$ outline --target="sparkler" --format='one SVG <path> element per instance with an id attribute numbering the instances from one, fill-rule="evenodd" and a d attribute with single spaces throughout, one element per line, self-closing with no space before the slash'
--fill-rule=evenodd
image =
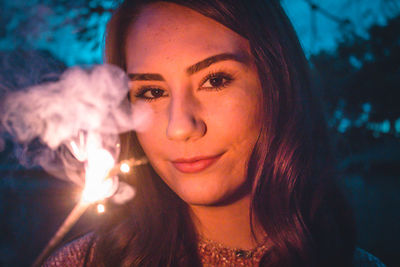
<path id="1" fill-rule="evenodd" d="M 147 163 L 147 159 L 130 159 L 116 164 L 119 153 L 118 135 L 123 132 L 144 130 L 149 124 L 153 115 L 152 109 L 145 103 L 139 101 L 133 104 L 126 99 L 129 88 L 129 80 L 124 71 L 115 66 L 106 64 L 95 66 L 88 71 L 78 67 L 72 68 L 64 72 L 57 81 L 32 86 L 20 91 L 9 93 L 6 98 L 0 100 L 0 130 L 9 133 L 17 142 L 22 144 L 22 154 L 17 150 L 21 162 L 29 166 L 34 166 L 38 165 L 56 177 L 69 180 L 83 187 L 82 197 L 32 266 L 39 266 L 77 221 L 92 204 L 101 203 L 107 198 L 111 198 L 116 204 L 121 204 L 134 196 L 134 189 L 119 179 L 118 174 L 130 172 L 132 167 Z M 29 147 L 34 142 L 39 142 L 40 146 L 36 145 Z M 60 172 L 59 168 L 64 168 L 64 172 Z M 2 145 L 0 137 L 0 150 Z M 66 98 L 69 102 L 65 105 Z M 29 150 L 29 154 L 24 153 Z"/>
<path id="2" fill-rule="evenodd" d="M 80 161 L 85 161 L 86 168 L 85 177 L 85 186 L 80 200 L 72 210 L 68 216 L 33 264 L 33 267 L 41 266 L 44 261 L 54 249 L 58 245 L 79 219 L 92 204 L 113 196 L 117 191 L 119 184 L 118 174 L 130 172 L 132 167 L 145 164 L 148 162 L 146 158 L 138 159 L 131 158 L 115 164 L 114 158 L 108 150 L 101 148 L 97 146 L 99 139 L 89 135 L 84 135 L 80 132 L 79 137 L 79 144 L 72 140 L 69 144 L 73 155 Z M 104 212 L 104 205 L 102 210 L 98 212 Z"/>

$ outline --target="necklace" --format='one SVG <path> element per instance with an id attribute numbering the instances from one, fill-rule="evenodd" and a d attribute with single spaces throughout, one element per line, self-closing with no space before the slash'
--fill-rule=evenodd
<path id="1" fill-rule="evenodd" d="M 268 249 L 266 242 L 268 238 L 265 238 L 261 244 L 250 250 L 246 250 L 238 248 L 234 248 L 228 247 L 220 243 L 207 239 L 201 236 L 198 243 L 198 252 L 200 256 L 203 266 L 209 267 L 212 266 L 258 266 L 260 261 L 262 257 Z"/>

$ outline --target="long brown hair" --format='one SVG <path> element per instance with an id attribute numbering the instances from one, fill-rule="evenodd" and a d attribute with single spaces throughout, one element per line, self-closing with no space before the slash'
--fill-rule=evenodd
<path id="1" fill-rule="evenodd" d="M 355 245 L 354 224 L 351 211 L 335 183 L 336 176 L 323 114 L 311 82 L 307 63 L 295 33 L 278 0 L 258 0 L 248 1 L 226 0 L 167 0 L 190 8 L 221 23 L 249 40 L 263 90 L 263 120 L 262 131 L 251 156 L 248 166 L 248 177 L 253 183 L 251 212 L 261 224 L 274 246 L 262 259 L 260 266 L 350 266 Z M 134 200 L 122 206 L 114 207 L 103 224 L 97 231 L 97 239 L 92 266 L 201 266 L 197 251 L 195 230 L 190 218 L 187 205 L 167 187 L 150 166 L 135 169 L 135 175 L 127 178 L 139 190 Z M 105 52 L 106 61 L 126 69 L 125 58 L 125 39 L 128 28 L 134 21 L 143 6 L 158 1 L 154 0 L 126 0 L 115 12 L 108 25 Z M 123 157 L 144 155 L 134 133 L 128 133 L 122 136 Z"/>

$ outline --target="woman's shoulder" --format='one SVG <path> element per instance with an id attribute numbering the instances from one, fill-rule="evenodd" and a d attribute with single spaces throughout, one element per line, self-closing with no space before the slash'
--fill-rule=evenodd
<path id="1" fill-rule="evenodd" d="M 89 261 L 93 251 L 92 246 L 94 239 L 94 233 L 89 233 L 77 239 L 76 239 L 57 250 L 48 258 L 42 266 L 44 267 L 79 266 L 83 266 L 85 262 L 87 257 L 89 257 L 88 259 Z"/>
<path id="2" fill-rule="evenodd" d="M 382 262 L 379 259 L 368 252 L 362 249 L 357 247 L 354 253 L 353 263 L 354 267 L 386 267 L 386 265 Z"/>

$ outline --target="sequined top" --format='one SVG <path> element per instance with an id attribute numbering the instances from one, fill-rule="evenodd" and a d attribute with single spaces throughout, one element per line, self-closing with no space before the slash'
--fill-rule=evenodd
<path id="1" fill-rule="evenodd" d="M 93 234 L 87 234 L 67 244 L 56 251 L 44 262 L 43 267 L 83 267 L 85 262 L 85 258 L 88 250 L 93 240 L 94 236 Z M 89 254 L 88 262 L 90 262 L 93 257 L 93 248 Z"/>
<path id="2" fill-rule="evenodd" d="M 226 248 L 220 248 L 215 251 L 215 246 L 211 246 L 206 242 L 199 242 L 199 254 L 202 260 L 203 266 L 207 267 L 212 266 L 257 266 L 263 254 L 268 248 L 262 245 L 250 251 L 245 251 Z M 86 252 L 89 248 L 93 239 L 93 234 L 88 234 L 64 246 L 54 253 L 42 266 L 45 267 L 84 267 Z M 371 254 L 359 248 L 356 248 L 353 260 L 353 267 L 387 267 L 380 260 Z M 90 262 L 93 256 L 93 250 L 91 250 L 89 254 L 88 261 Z"/>
<path id="3" fill-rule="evenodd" d="M 266 244 L 266 240 L 260 245 L 256 247 L 251 250 L 246 250 L 231 248 L 227 247 L 222 244 L 206 239 L 200 239 L 198 246 L 198 252 L 203 266 L 207 267 L 216 266 L 259 266 L 260 261 L 262 257 L 266 252 L 268 250 L 268 246 Z"/>

